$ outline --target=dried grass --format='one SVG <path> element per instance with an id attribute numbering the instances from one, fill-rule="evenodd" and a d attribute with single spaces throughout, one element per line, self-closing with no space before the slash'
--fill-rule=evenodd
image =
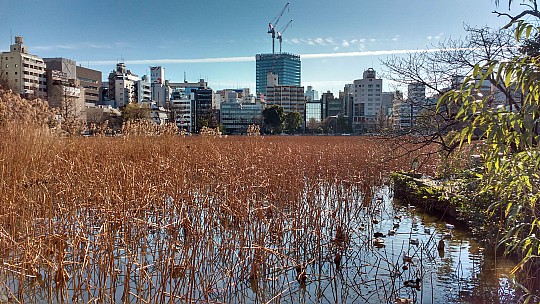
<path id="1" fill-rule="evenodd" d="M 57 298 L 72 302 L 127 302 L 150 303 L 201 301 L 250 301 L 248 294 L 263 302 L 272 301 L 279 302 L 295 281 L 304 286 L 311 282 L 316 264 L 337 265 L 344 269 L 345 259 L 341 258 L 352 245 L 360 211 L 372 208 L 375 190 L 384 183 L 389 172 L 408 167 L 410 158 L 386 158 L 393 148 L 376 138 L 338 137 L 213 137 L 145 136 L 170 133 L 158 131 L 150 134 L 133 125 L 125 137 L 58 137 L 42 128 L 20 127 L 6 115 L 0 130 L 0 198 L 0 294 L 21 302 L 50 302 Z M 49 120 L 37 111 L 27 111 L 38 124 L 46 125 Z"/>

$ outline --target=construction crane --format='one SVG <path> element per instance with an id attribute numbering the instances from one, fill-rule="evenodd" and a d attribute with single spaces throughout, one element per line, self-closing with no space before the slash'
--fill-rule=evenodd
<path id="1" fill-rule="evenodd" d="M 291 19 L 282 29 L 282 30 L 277 32 L 277 39 L 279 40 L 280 46 L 279 52 L 281 55 L 282 49 L 282 35 L 292 22 L 293 20 Z"/>
<path id="2" fill-rule="evenodd" d="M 275 43 L 276 33 L 275 28 L 277 25 L 280 19 L 289 5 L 291 3 L 287 3 L 277 16 L 269 23 L 269 28 L 267 33 L 272 34 L 272 54 L 276 53 L 275 52 Z"/>

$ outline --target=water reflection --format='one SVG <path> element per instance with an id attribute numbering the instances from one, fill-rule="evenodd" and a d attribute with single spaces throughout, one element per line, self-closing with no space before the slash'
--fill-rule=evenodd
<path id="1" fill-rule="evenodd" d="M 57 265 L 48 265 L 37 278 L 14 276 L 7 279 L 0 292 L 0 301 L 23 294 L 24 302 L 91 302 L 150 302 L 154 303 L 199 301 L 229 303 L 391 303 L 398 301 L 420 303 L 492 303 L 517 301 L 515 293 L 505 276 L 513 266 L 503 261 L 497 261 L 458 227 L 453 228 L 411 206 L 394 205 L 391 188 L 385 187 L 376 190 L 371 204 L 364 204 L 364 196 L 359 189 L 349 189 L 345 197 L 338 187 L 330 186 L 305 195 L 303 202 L 291 209 L 272 209 L 271 205 L 252 209 L 248 217 L 223 216 L 225 206 L 219 201 L 202 204 L 168 206 L 163 210 L 174 210 L 169 213 L 152 212 L 134 216 L 129 223 L 120 223 L 114 218 L 101 218 L 98 212 L 78 215 L 82 218 L 96 220 L 88 222 L 69 220 L 64 222 L 80 223 L 85 242 L 69 241 L 67 255 L 61 259 L 73 261 L 63 267 L 70 276 L 65 294 L 55 292 Z M 103 261 L 95 265 L 88 265 L 88 260 Z M 166 199 L 164 204 L 175 204 L 173 200 Z"/>

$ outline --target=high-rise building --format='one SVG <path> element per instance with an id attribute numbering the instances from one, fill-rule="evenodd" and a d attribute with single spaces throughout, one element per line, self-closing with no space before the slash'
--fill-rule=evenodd
<path id="1" fill-rule="evenodd" d="M 376 127 L 377 117 L 380 116 L 382 101 L 382 79 L 377 79 L 375 70 L 371 68 L 364 71 L 362 79 L 354 80 L 353 117 L 353 129 L 357 132 L 363 133 L 364 132 L 373 131 Z"/>
<path id="2" fill-rule="evenodd" d="M 67 79 L 77 79 L 76 62 L 73 60 L 66 58 L 58 57 L 56 58 L 43 58 L 47 70 L 52 70 L 59 71 L 63 73 Z"/>
<path id="3" fill-rule="evenodd" d="M 280 85 L 289 86 L 301 86 L 301 65 L 300 56 L 298 55 L 287 53 L 278 53 L 274 54 L 256 54 L 256 92 L 257 98 L 267 93 L 267 76 L 269 72 L 278 75 Z"/>
<path id="4" fill-rule="evenodd" d="M 339 115 L 344 116 L 345 114 L 343 110 L 343 100 L 340 98 L 335 98 L 332 92 L 328 91 L 327 92 L 322 94 L 321 101 L 321 102 L 323 109 L 323 119 L 325 119 L 332 116 L 337 116 Z"/>
<path id="5" fill-rule="evenodd" d="M 214 113 L 213 104 L 213 93 L 212 89 L 208 88 L 201 88 L 194 90 L 194 114 L 195 114 L 192 118 L 193 123 L 192 128 L 195 127 L 194 132 L 199 132 L 203 126 L 212 127 L 216 127 L 218 122 L 218 116 Z"/>
<path id="6" fill-rule="evenodd" d="M 307 86 L 305 93 L 307 103 L 308 102 L 313 102 L 319 100 L 319 96 L 318 91 L 315 90 L 314 91 L 312 86 Z"/>
<path id="7" fill-rule="evenodd" d="M 85 101 L 88 105 L 90 103 L 97 104 L 101 101 L 100 90 L 102 83 L 102 73 L 103 72 L 80 66 L 76 66 L 76 72 L 77 78 L 80 82 L 80 86 L 84 88 L 84 93 Z"/>
<path id="8" fill-rule="evenodd" d="M 151 86 L 148 77 L 145 75 L 143 75 L 140 80 L 137 81 L 136 89 L 137 91 L 137 101 L 140 103 L 144 101 L 150 101 L 151 99 Z M 159 104 L 158 107 L 160 106 Z"/>
<path id="9" fill-rule="evenodd" d="M 347 84 L 344 86 L 344 90 L 343 92 L 339 92 L 340 99 L 343 99 L 344 114 L 348 119 L 348 125 L 350 128 L 353 124 L 354 102 L 354 85 L 352 84 Z"/>
<path id="10" fill-rule="evenodd" d="M 47 94 L 46 66 L 42 58 L 28 53 L 28 49 L 23 43 L 23 36 L 15 36 L 15 43 L 10 46 L 10 52 L 1 52 L 0 59 L 0 80 L 5 80 L 8 86 L 23 95 L 27 96 L 32 95 L 44 98 Z"/>
<path id="11" fill-rule="evenodd" d="M 305 115 L 304 119 L 305 123 L 305 129 L 309 131 L 309 132 L 313 132 L 318 128 L 320 127 L 322 120 L 322 109 L 321 102 L 320 100 L 317 100 L 313 101 L 307 101 L 305 105 Z"/>
<path id="12" fill-rule="evenodd" d="M 86 118 L 84 103 L 84 89 L 81 88 L 78 80 L 71 75 L 71 79 L 66 72 L 52 68 L 51 69 L 47 68 L 47 77 L 48 81 L 47 88 L 49 105 L 54 108 L 58 109 L 58 113 L 62 118 L 63 121 L 73 121 L 73 119 L 81 121 L 85 120 Z"/>
<path id="13" fill-rule="evenodd" d="M 168 92 L 169 91 L 165 85 L 165 69 L 160 66 L 150 67 L 151 99 L 156 102 L 159 106 L 164 107 L 166 106 L 170 99 Z"/>
<path id="14" fill-rule="evenodd" d="M 199 82 L 191 83 L 186 81 L 178 83 L 173 83 L 166 80 L 165 84 L 171 91 L 170 109 L 172 116 L 172 120 L 176 121 L 178 127 L 194 132 L 199 132 L 202 126 L 206 126 L 213 127 L 217 126 L 219 117 L 214 108 L 214 94 L 211 88 L 208 87 L 207 82 L 201 78 Z"/>
<path id="15" fill-rule="evenodd" d="M 116 69 L 112 71 L 109 75 L 108 82 L 109 83 L 108 98 L 110 100 L 114 100 L 114 106 L 118 108 L 122 107 L 132 102 L 138 102 L 138 81 L 140 80 L 138 76 L 127 69 L 124 63 L 118 63 Z"/>
<path id="16" fill-rule="evenodd" d="M 426 88 L 425 84 L 419 83 L 412 83 L 408 85 L 407 99 L 403 98 L 402 94 L 397 95 L 393 102 L 394 103 L 392 117 L 393 115 L 394 128 L 402 130 L 407 129 L 414 128 L 418 131 L 421 131 L 415 128 L 417 120 L 417 119 L 422 112 L 429 113 L 425 111 L 433 110 L 435 107 L 437 102 L 437 98 L 431 98 L 426 96 Z"/>
<path id="17" fill-rule="evenodd" d="M 267 77 L 267 90 L 265 100 L 267 106 L 276 105 L 283 107 L 284 113 L 294 112 L 298 112 L 305 121 L 305 110 L 306 98 L 304 94 L 304 87 L 300 86 L 280 85 L 279 77 L 271 72 L 268 72 Z"/>
<path id="18" fill-rule="evenodd" d="M 171 94 L 170 105 L 170 109 L 172 117 L 176 124 L 178 128 L 188 131 L 192 131 L 192 110 L 194 107 L 194 95 L 184 88 L 176 88 Z"/>
<path id="19" fill-rule="evenodd" d="M 48 101 L 50 106 L 58 109 L 61 117 L 65 120 L 73 120 L 71 119 L 83 120 L 87 117 L 84 112 L 84 102 L 85 90 L 80 85 L 77 75 L 76 62 L 73 60 L 65 58 L 43 58 L 46 65 L 47 85 L 47 93 Z"/>
<path id="20" fill-rule="evenodd" d="M 262 121 L 262 109 L 263 107 L 260 101 L 250 102 L 244 102 L 240 99 L 234 100 L 229 99 L 221 104 L 220 121 L 227 133 L 234 134 L 239 134 L 246 133 L 249 125 L 261 125 Z"/>

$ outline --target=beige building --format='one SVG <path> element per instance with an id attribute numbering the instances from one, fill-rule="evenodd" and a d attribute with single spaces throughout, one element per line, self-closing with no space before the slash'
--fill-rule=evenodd
<path id="1" fill-rule="evenodd" d="M 42 58 L 28 53 L 28 49 L 23 43 L 23 36 L 15 36 L 15 44 L 11 44 L 9 52 L 2 52 L 0 58 L 0 65 L 1 79 L 6 81 L 10 88 L 17 91 L 24 96 L 31 96 L 46 97 L 47 93 L 47 82 L 45 68 L 45 64 Z"/>
<path id="2" fill-rule="evenodd" d="M 80 86 L 84 88 L 84 94 L 85 102 L 95 104 L 100 102 L 100 96 L 99 92 L 102 85 L 102 72 L 80 66 L 77 66 L 76 69 L 77 78 L 80 82 Z"/>
<path id="3" fill-rule="evenodd" d="M 355 132 L 361 133 L 375 130 L 377 126 L 377 117 L 380 117 L 385 110 L 382 105 L 382 79 L 376 77 L 376 73 L 374 69 L 370 68 L 363 72 L 363 78 L 361 79 L 354 80 L 353 84 L 354 88 L 353 97 L 353 128 Z"/>
<path id="4" fill-rule="evenodd" d="M 58 113 L 62 118 L 64 120 L 68 120 L 75 119 L 79 121 L 85 121 L 86 118 L 84 102 L 84 90 L 80 86 L 77 79 L 70 79 L 67 73 L 57 70 L 47 70 L 47 76 L 49 80 L 47 85 L 49 104 L 50 106 L 58 109 Z"/>
<path id="5" fill-rule="evenodd" d="M 279 105 L 283 107 L 285 113 L 294 112 L 298 112 L 304 117 L 306 98 L 304 94 L 304 86 L 284 85 L 279 85 L 279 76 L 270 72 L 267 75 L 267 84 L 265 100 L 267 106 L 275 105 Z"/>

